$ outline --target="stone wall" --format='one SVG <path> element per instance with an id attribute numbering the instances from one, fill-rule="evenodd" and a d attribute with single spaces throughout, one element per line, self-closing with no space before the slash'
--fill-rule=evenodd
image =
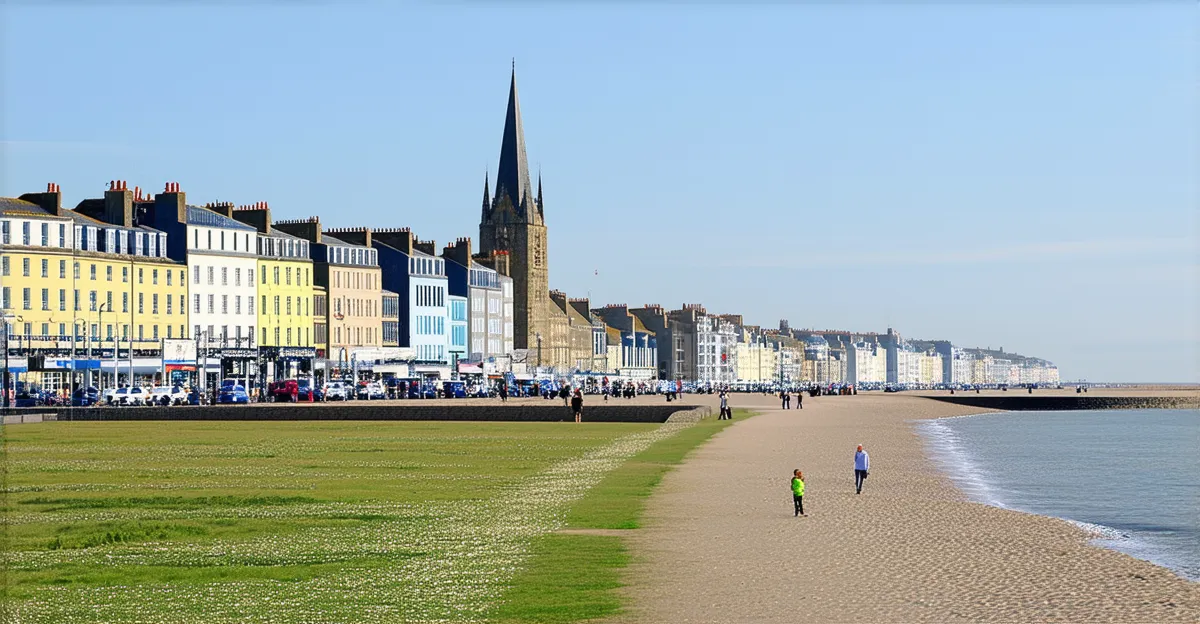
<path id="1" fill-rule="evenodd" d="M 1070 410 L 1126 409 L 1156 408 L 1163 409 L 1191 409 L 1200 408 L 1200 399 L 1192 397 L 1090 397 L 1085 395 L 1069 396 L 1042 396 L 1015 393 L 1011 396 L 979 395 L 962 394 L 958 395 L 936 395 L 927 397 L 937 400 L 962 405 L 1008 411 L 1047 411 Z"/>
<path id="2" fill-rule="evenodd" d="M 354 405 L 318 403 L 314 404 L 264 404 L 245 406 L 126 407 L 59 408 L 56 416 L 58 420 L 92 421 L 107 420 L 227 420 L 250 421 L 326 420 L 406 420 L 441 421 L 545 422 L 573 421 L 573 415 L 569 408 L 559 405 L 394 405 Z M 584 422 L 664 423 L 676 413 L 686 412 L 689 419 L 711 414 L 711 408 L 705 406 L 673 405 L 614 405 L 584 406 Z"/>

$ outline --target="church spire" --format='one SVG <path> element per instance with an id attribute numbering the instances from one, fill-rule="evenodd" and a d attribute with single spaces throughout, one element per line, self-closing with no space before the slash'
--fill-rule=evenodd
<path id="1" fill-rule="evenodd" d="M 542 189 L 542 180 L 540 168 L 539 164 L 538 178 L 537 193 L 537 198 L 536 202 L 539 213 L 541 213 L 543 204 Z"/>
<path id="2" fill-rule="evenodd" d="M 502 142 L 502 147 L 498 169 L 495 197 L 497 205 L 507 196 L 518 215 L 525 215 L 529 206 L 534 199 L 532 193 L 515 75 L 515 59 L 514 59 L 506 117 Z"/>
<path id="3" fill-rule="evenodd" d="M 485 220 L 491 208 L 491 202 L 489 192 L 489 178 L 488 173 L 485 169 L 485 180 L 483 190 L 482 210 Z"/>

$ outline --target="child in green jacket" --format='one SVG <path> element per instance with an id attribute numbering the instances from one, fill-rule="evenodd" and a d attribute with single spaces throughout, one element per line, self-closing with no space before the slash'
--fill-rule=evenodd
<path id="1" fill-rule="evenodd" d="M 803 473 L 798 469 L 796 469 L 791 483 L 796 517 L 804 515 L 803 508 L 803 497 L 805 488 L 805 484 L 803 478 Z"/>

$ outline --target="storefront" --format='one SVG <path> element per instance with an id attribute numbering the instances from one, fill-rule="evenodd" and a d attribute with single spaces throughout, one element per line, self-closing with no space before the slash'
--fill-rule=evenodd
<path id="1" fill-rule="evenodd" d="M 260 364 L 259 368 L 265 382 L 275 381 L 305 377 L 312 377 L 314 372 L 314 363 L 317 356 L 317 349 L 309 347 L 259 347 Z"/>

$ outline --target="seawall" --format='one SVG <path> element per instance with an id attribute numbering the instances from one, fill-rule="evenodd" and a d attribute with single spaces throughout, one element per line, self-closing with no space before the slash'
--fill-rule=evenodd
<path id="1" fill-rule="evenodd" d="M 1006 411 L 1047 411 L 1070 410 L 1127 409 L 1193 409 L 1200 408 L 1200 398 L 1185 396 L 1098 396 L 1090 397 L 1085 395 L 1063 396 L 1044 396 L 1015 393 L 1008 396 L 960 394 L 952 395 L 923 395 L 930 399 L 961 405 Z"/>

